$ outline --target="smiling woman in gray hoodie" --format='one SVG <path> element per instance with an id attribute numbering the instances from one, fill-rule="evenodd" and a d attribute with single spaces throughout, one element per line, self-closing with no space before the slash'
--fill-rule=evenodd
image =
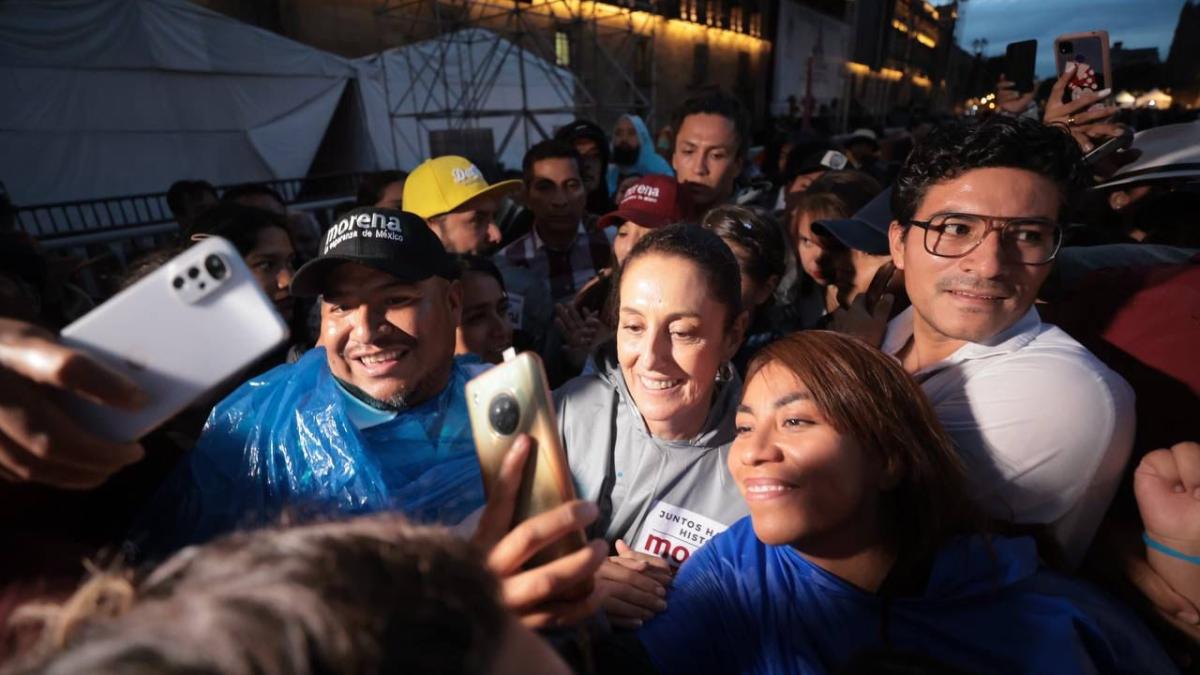
<path id="1" fill-rule="evenodd" d="M 580 498 L 597 502 L 602 513 L 593 534 L 613 543 L 616 553 L 600 571 L 597 581 L 609 588 L 606 610 L 615 624 L 633 628 L 666 606 L 662 599 L 673 570 L 712 537 L 748 513 L 726 465 L 741 382 L 728 362 L 741 344 L 747 319 L 740 305 L 740 274 L 736 258 L 718 236 L 695 226 L 675 225 L 647 234 L 630 253 L 616 281 L 616 339 L 595 353 L 596 372 L 571 380 L 556 393 L 560 433 Z"/>

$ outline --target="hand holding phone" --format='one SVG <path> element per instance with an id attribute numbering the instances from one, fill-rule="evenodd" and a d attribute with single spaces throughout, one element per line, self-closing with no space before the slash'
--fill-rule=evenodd
<path id="1" fill-rule="evenodd" d="M 529 436 L 534 448 L 519 485 L 510 527 L 575 500 L 574 488 L 560 440 L 554 410 L 541 360 L 535 353 L 527 352 L 517 355 L 511 349 L 506 351 L 504 362 L 486 371 L 467 383 L 466 394 L 469 415 L 486 494 L 489 498 L 501 489 L 499 483 L 501 468 L 519 436 Z M 583 547 L 586 539 L 582 530 L 564 537 L 532 559 L 532 565 L 541 564 L 569 554 Z"/>
<path id="2" fill-rule="evenodd" d="M 258 284 L 235 248 L 224 239 L 209 236 L 62 330 L 61 343 L 85 353 L 136 384 L 147 396 L 147 404 L 136 411 L 119 410 L 73 395 L 64 396 L 60 404 L 84 427 L 109 440 L 121 442 L 137 440 L 283 342 L 289 334 L 286 325 Z"/>
<path id="3" fill-rule="evenodd" d="M 145 404 L 146 396 L 137 386 L 122 375 L 63 345 L 50 333 L 34 325 L 10 319 L 0 319 L 0 476 L 11 482 L 29 482 L 69 489 L 86 489 L 98 486 L 123 467 L 141 459 L 144 450 L 137 443 L 116 443 L 99 438 L 77 424 L 52 398 L 53 391 L 70 392 L 106 405 L 127 409 L 137 409 Z"/>
<path id="4" fill-rule="evenodd" d="M 1035 39 L 1009 43 L 1006 48 L 1005 67 L 1004 75 L 1006 80 L 1012 83 L 1017 93 L 1028 93 L 1034 91 L 1034 83 L 1037 43 Z"/>
<path id="5" fill-rule="evenodd" d="M 575 500 L 525 520 L 513 528 L 512 523 L 527 464 L 533 449 L 533 441 L 528 435 L 520 434 L 502 459 L 472 541 L 485 553 L 487 567 L 500 579 L 505 603 L 530 628 L 542 628 L 576 623 L 595 613 L 601 602 L 598 588 L 593 584 L 593 577 L 605 558 L 607 546 L 603 540 L 596 540 L 573 552 L 542 565 L 529 568 L 528 562 L 549 546 L 554 546 L 563 538 L 573 538 L 599 516 L 596 504 Z"/>
<path id="6" fill-rule="evenodd" d="M 1069 78 L 1060 99 L 1063 102 L 1077 101 L 1104 90 L 1111 90 L 1112 80 L 1109 46 L 1109 37 L 1107 31 L 1092 31 L 1062 35 L 1055 39 L 1056 72 Z"/>

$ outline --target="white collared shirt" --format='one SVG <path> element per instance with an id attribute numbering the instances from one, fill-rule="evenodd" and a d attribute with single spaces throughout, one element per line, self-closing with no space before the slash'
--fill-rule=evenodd
<path id="1" fill-rule="evenodd" d="M 1033 307 L 1017 323 L 984 343 L 967 343 L 943 360 L 914 374 L 965 463 L 971 493 L 989 516 L 1016 523 L 1049 525 L 1072 567 L 1077 565 L 1084 555 L 1119 484 L 1132 447 L 1135 425 L 1133 392 L 1127 383 L 1061 329 L 1043 323 Z M 889 323 L 881 349 L 894 357 L 913 336 L 913 308 L 908 308 Z"/>

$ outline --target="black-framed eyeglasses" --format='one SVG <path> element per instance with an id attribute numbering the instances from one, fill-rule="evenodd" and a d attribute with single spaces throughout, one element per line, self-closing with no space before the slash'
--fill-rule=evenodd
<path id="1" fill-rule="evenodd" d="M 997 231 L 1001 241 L 1002 248 L 1022 263 L 1035 265 L 1046 264 L 1054 260 L 1062 241 L 1062 229 L 1056 222 L 1038 218 L 1002 218 L 971 214 L 945 213 L 936 215 L 925 221 L 911 220 L 910 223 L 924 229 L 924 245 L 927 252 L 938 257 L 955 258 L 966 256 L 980 245 L 990 232 Z"/>

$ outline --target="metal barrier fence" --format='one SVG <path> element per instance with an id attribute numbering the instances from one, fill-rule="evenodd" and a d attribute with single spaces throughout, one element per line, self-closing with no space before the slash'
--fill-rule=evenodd
<path id="1" fill-rule="evenodd" d="M 79 262 L 80 268 L 77 279 L 86 291 L 95 298 L 104 297 L 112 288 L 111 278 L 120 275 L 131 260 L 176 238 L 179 231 L 163 192 L 19 207 L 16 215 L 17 227 L 37 239 L 43 249 Z M 323 227 L 327 227 L 337 206 L 355 197 L 360 182 L 366 174 L 346 174 L 267 181 L 255 184 L 269 187 L 278 193 L 291 211 L 310 212 Z M 218 193 L 245 184 L 216 186 Z"/>
<path id="2" fill-rule="evenodd" d="M 174 231 L 176 226 L 163 192 L 20 207 L 17 212 L 17 226 L 37 239 L 48 249 L 85 243 L 104 243 L 123 239 L 150 236 L 166 231 Z M 300 210 L 319 210 L 327 204 L 334 204 L 353 197 L 364 174 L 355 173 L 268 181 L 254 184 L 269 187 L 280 194 L 286 204 Z M 216 188 L 220 192 L 240 185 L 223 185 Z"/>

